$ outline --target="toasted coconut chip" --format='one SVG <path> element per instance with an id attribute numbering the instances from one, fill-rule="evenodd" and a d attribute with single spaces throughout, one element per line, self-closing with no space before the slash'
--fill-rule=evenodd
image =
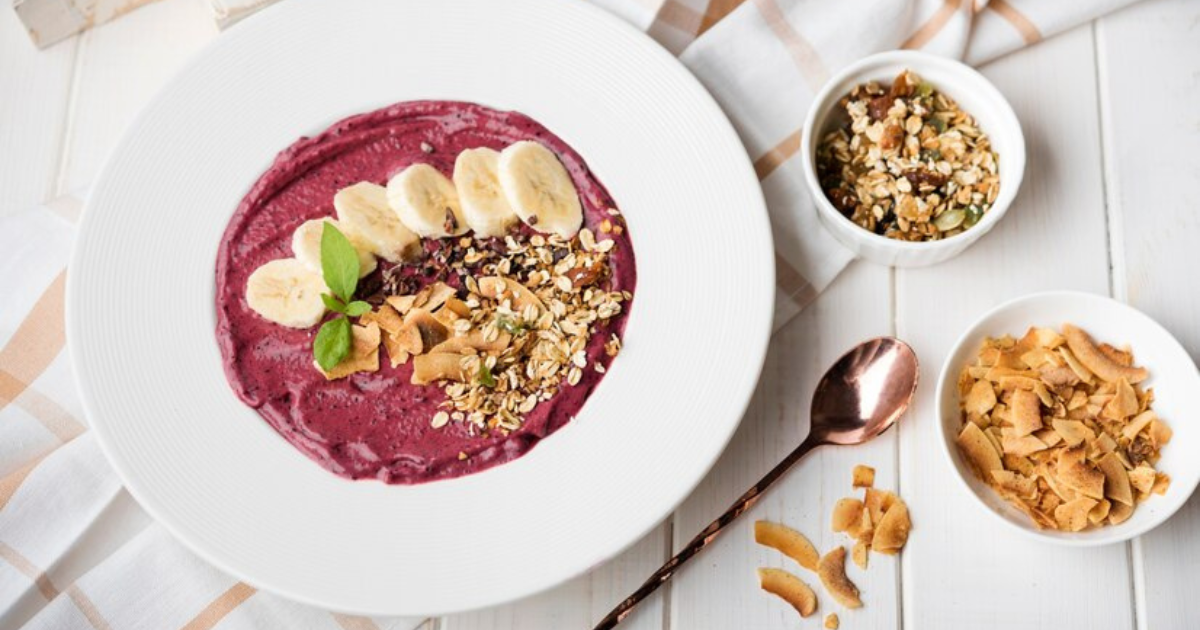
<path id="1" fill-rule="evenodd" d="M 1125 521 L 1131 516 L 1134 509 L 1133 506 L 1129 506 L 1121 503 L 1112 503 L 1107 517 L 1109 525 L 1117 525 Z"/>
<path id="2" fill-rule="evenodd" d="M 398 338 L 390 334 L 382 336 L 382 342 L 388 354 L 390 366 L 395 368 L 402 364 L 406 363 L 410 357 L 410 353 L 403 349 Z"/>
<path id="3" fill-rule="evenodd" d="M 404 324 L 395 335 L 400 349 L 415 355 L 424 353 L 446 340 L 449 336 L 449 331 L 445 325 L 434 317 L 427 309 L 420 307 L 413 307 L 404 318 Z"/>
<path id="4" fill-rule="evenodd" d="M 852 498 L 843 498 L 838 500 L 834 507 L 831 521 L 832 531 L 837 532 L 846 532 L 857 525 L 861 522 L 861 516 L 864 505 L 862 501 Z"/>
<path id="5" fill-rule="evenodd" d="M 1164 495 L 1168 489 L 1171 481 L 1170 476 L 1165 473 L 1159 473 L 1157 474 L 1155 482 L 1152 488 L 1152 493 L 1160 495 Z"/>
<path id="6" fill-rule="evenodd" d="M 1009 471 L 1014 471 L 1018 474 L 1029 476 L 1034 476 L 1034 465 L 1028 457 L 1019 456 L 1010 454 L 1005 454 L 1002 459 L 1004 468 Z"/>
<path id="7" fill-rule="evenodd" d="M 757 572 L 760 580 L 760 586 L 763 590 L 779 597 L 789 604 L 803 617 L 809 617 L 817 608 L 818 604 L 816 596 L 812 589 L 798 577 L 784 570 L 776 568 L 758 568 Z"/>
<path id="8" fill-rule="evenodd" d="M 1124 466 L 1113 453 L 1108 453 L 1096 463 L 1105 478 L 1104 487 L 1104 495 L 1113 501 L 1130 505 L 1134 505 L 1134 498 L 1131 488 L 1129 475 Z"/>
<path id="9" fill-rule="evenodd" d="M 1007 392 L 1019 390 L 1024 390 L 1033 391 L 1042 384 L 1037 378 L 1030 376 L 1017 376 L 1005 376 L 1000 378 L 997 383 L 1001 390 Z"/>
<path id="10" fill-rule="evenodd" d="M 1073 447 L 1095 438 L 1095 433 L 1080 421 L 1072 420 L 1064 420 L 1055 418 L 1051 423 L 1054 430 L 1065 441 L 1068 446 Z"/>
<path id="11" fill-rule="evenodd" d="M 1046 449 L 1047 445 L 1033 435 L 1027 435 L 1020 437 L 1002 432 L 1002 448 L 1004 453 L 1020 456 L 1028 456 Z M 1007 428 L 1003 431 L 1010 431 Z"/>
<path id="12" fill-rule="evenodd" d="M 1047 365 L 1039 370 L 1040 377 L 1045 384 L 1053 388 L 1077 385 L 1080 381 L 1079 375 L 1068 366 L 1064 365 L 1060 366 Z"/>
<path id="13" fill-rule="evenodd" d="M 469 378 L 462 368 L 462 354 L 438 353 L 420 355 L 413 357 L 413 371 L 411 382 L 415 385 L 423 385 L 442 380 L 451 380 L 461 382 L 467 382 Z"/>
<path id="14" fill-rule="evenodd" d="M 1127 473 L 1130 483 L 1139 493 L 1146 494 L 1150 493 L 1156 479 L 1157 473 L 1153 467 L 1143 463 Z"/>
<path id="15" fill-rule="evenodd" d="M 1168 443 L 1173 435 L 1173 431 L 1165 422 L 1160 419 L 1155 419 L 1150 422 L 1147 430 L 1150 437 L 1156 447 L 1160 448 Z"/>
<path id="16" fill-rule="evenodd" d="M 1104 407 L 1101 413 L 1101 417 L 1120 421 L 1137 413 L 1140 405 L 1136 392 L 1123 377 L 1117 382 L 1114 396 Z"/>
<path id="17" fill-rule="evenodd" d="M 413 308 L 416 296 L 414 295 L 407 295 L 405 296 L 390 296 L 385 299 L 385 302 L 400 314 L 403 315 Z"/>
<path id="18" fill-rule="evenodd" d="M 875 528 L 875 522 L 871 515 L 870 509 L 864 506 L 858 524 L 846 531 L 848 535 L 862 542 L 870 542 L 874 534 Z"/>
<path id="19" fill-rule="evenodd" d="M 803 567 L 815 572 L 819 561 L 819 553 L 810 541 L 800 532 L 781 524 L 763 520 L 755 522 L 754 533 L 756 543 L 776 549 L 794 560 Z"/>
<path id="20" fill-rule="evenodd" d="M 372 322 L 377 324 L 383 332 L 389 335 L 397 333 L 403 325 L 403 319 L 395 309 L 386 303 L 381 305 L 378 309 L 366 313 L 359 318 L 358 324 L 364 326 Z"/>
<path id="21" fill-rule="evenodd" d="M 1132 440 L 1144 429 L 1158 418 L 1155 412 L 1148 410 L 1137 415 L 1126 425 L 1122 431 L 1122 435 L 1127 439 Z"/>
<path id="22" fill-rule="evenodd" d="M 840 623 L 837 613 L 829 613 L 824 620 L 824 628 L 828 630 L 838 630 Z"/>
<path id="23" fill-rule="evenodd" d="M 1065 347 L 1060 347 L 1056 350 L 1064 360 L 1066 364 L 1076 375 L 1083 383 L 1091 384 L 1095 379 L 1095 375 L 1081 363 L 1075 355 L 1071 353 L 1069 349 Z"/>
<path id="24" fill-rule="evenodd" d="M 1038 489 L 1036 479 L 1005 470 L 995 470 L 991 472 L 993 483 L 1000 489 L 1009 493 L 1013 496 L 1020 499 L 1032 499 L 1036 497 Z"/>
<path id="25" fill-rule="evenodd" d="M 870 513 L 871 522 L 876 523 L 882 520 L 886 512 L 898 499 L 896 495 L 890 492 L 873 488 L 866 489 L 863 503 Z"/>
<path id="26" fill-rule="evenodd" d="M 1128 367 L 1132 366 L 1133 361 L 1133 357 L 1130 351 L 1123 349 L 1119 349 L 1107 343 L 1102 343 L 1097 345 L 1097 349 L 1103 354 L 1115 363 L 1121 366 Z"/>
<path id="27" fill-rule="evenodd" d="M 991 384 L 984 380 L 977 380 L 971 387 L 966 397 L 964 404 L 964 409 L 969 413 L 982 415 L 989 412 L 995 407 L 997 400 L 995 392 Z"/>
<path id="28" fill-rule="evenodd" d="M 852 548 L 851 554 L 851 558 L 855 565 L 864 570 L 868 569 L 869 554 L 871 546 L 869 542 L 857 540 Z"/>
<path id="29" fill-rule="evenodd" d="M 1081 531 L 1089 525 L 1088 513 L 1098 504 L 1097 500 L 1086 497 L 1082 497 L 1058 506 L 1054 512 L 1055 519 L 1060 529 L 1073 532 Z"/>
<path id="30" fill-rule="evenodd" d="M 856 488 L 864 488 L 873 486 L 875 477 L 875 469 L 869 466 L 863 465 L 857 465 L 853 468 L 852 475 L 852 486 Z"/>
<path id="31" fill-rule="evenodd" d="M 1107 453 L 1112 453 L 1118 446 L 1116 441 L 1107 433 L 1102 433 L 1094 440 L 1089 445 L 1089 457 L 1098 459 Z M 1093 457 L 1093 452 L 1096 455 Z"/>
<path id="32" fill-rule="evenodd" d="M 1104 498 L 1105 475 L 1091 466 L 1086 460 L 1086 451 L 1081 445 L 1064 450 L 1060 453 L 1056 471 L 1058 481 L 1075 491 L 1093 499 L 1099 500 Z"/>
<path id="33" fill-rule="evenodd" d="M 498 276 L 491 276 L 478 279 L 479 293 L 485 297 L 498 300 L 509 299 L 515 312 L 522 312 L 527 306 L 532 305 L 539 314 L 545 310 L 545 304 L 532 291 L 514 280 Z"/>
<path id="34" fill-rule="evenodd" d="M 1026 436 L 1042 428 L 1041 413 L 1041 400 L 1034 392 L 1023 390 L 1018 390 L 1013 392 L 1010 405 L 1011 411 L 1009 418 L 1018 437 Z"/>
<path id="35" fill-rule="evenodd" d="M 351 327 L 352 339 L 351 349 L 348 355 L 330 371 L 326 372 L 314 363 L 328 381 L 346 377 L 358 372 L 374 372 L 379 370 L 379 348 L 381 335 L 379 325 L 370 322 L 367 326 L 354 325 Z"/>
<path id="36" fill-rule="evenodd" d="M 486 333 L 481 328 L 475 328 L 466 334 L 449 338 L 432 348 L 431 353 L 462 353 L 464 349 L 471 348 L 479 352 L 496 353 L 500 352 L 507 348 L 511 341 L 511 334 L 502 331 L 492 340 L 488 342 Z"/>
<path id="37" fill-rule="evenodd" d="M 956 441 L 961 451 L 981 475 L 993 470 L 998 470 L 1003 468 L 999 452 L 978 426 L 973 423 L 968 422 L 964 426 Z"/>
<path id="38" fill-rule="evenodd" d="M 818 575 L 827 592 L 846 608 L 858 608 L 862 606 L 858 589 L 848 578 L 845 573 L 845 563 L 846 551 L 844 547 L 838 546 L 821 558 L 818 564 Z"/>
<path id="39" fill-rule="evenodd" d="M 415 308 L 422 308 L 432 313 L 438 309 L 445 303 L 447 299 L 456 295 L 457 290 L 449 286 L 442 282 L 436 282 L 423 288 L 414 296 L 414 300 L 412 306 Z"/>
<path id="40" fill-rule="evenodd" d="M 1062 436 L 1052 428 L 1044 428 L 1035 432 L 1034 436 L 1044 443 L 1049 449 L 1057 445 L 1063 441 Z"/>
<path id="41" fill-rule="evenodd" d="M 906 504 L 902 501 L 897 500 L 887 511 L 877 527 L 871 545 L 876 552 L 886 554 L 895 554 L 905 545 L 911 526 L 909 514 Z"/>
<path id="42" fill-rule="evenodd" d="M 1093 373 L 1108 382 L 1115 382 L 1124 377 L 1129 383 L 1138 383 L 1149 377 L 1148 372 L 1143 368 L 1137 368 L 1121 365 L 1099 349 L 1085 331 L 1070 324 L 1063 324 L 1063 333 L 1068 346 L 1077 359 Z"/>

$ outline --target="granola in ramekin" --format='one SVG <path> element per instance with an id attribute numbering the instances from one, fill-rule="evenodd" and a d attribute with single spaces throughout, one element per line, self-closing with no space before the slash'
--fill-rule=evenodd
<path id="1" fill-rule="evenodd" d="M 844 123 L 821 138 L 817 151 L 817 169 L 822 189 L 835 208 L 858 226 L 883 236 L 904 241 L 931 241 L 951 237 L 977 224 L 996 200 L 999 190 L 999 159 L 988 138 L 971 115 L 959 108 L 954 100 L 907 69 L 889 85 L 873 82 L 857 86 L 837 104 L 848 116 Z"/>

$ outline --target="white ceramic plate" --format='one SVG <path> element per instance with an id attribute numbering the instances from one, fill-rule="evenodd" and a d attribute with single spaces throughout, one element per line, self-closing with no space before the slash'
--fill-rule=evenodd
<path id="1" fill-rule="evenodd" d="M 497 604 L 553 586 L 611 558 L 662 521 L 702 478 L 733 434 L 758 379 L 769 335 L 773 289 L 772 245 L 762 194 L 741 144 L 713 100 L 673 57 L 637 31 L 585 2 L 462 0 L 291 0 L 251 18 L 218 39 L 163 90 L 126 134 L 92 191 L 68 275 L 68 336 L 87 414 L 107 455 L 141 505 L 202 557 L 254 585 L 325 608 L 368 614 L 436 614 Z M 627 216 L 640 274 L 623 352 L 577 419 L 524 457 L 474 476 L 409 487 L 342 480 L 311 462 L 236 399 L 225 381 L 214 335 L 214 260 L 222 232 L 238 201 L 279 150 L 349 114 L 420 98 L 461 99 L 528 113 L 572 145 L 588 162 Z"/>
<path id="2" fill-rule="evenodd" d="M 1010 526 L 1036 539 L 1071 546 L 1092 546 L 1121 542 L 1146 533 L 1169 518 L 1187 501 L 1200 481 L 1200 460 L 1194 455 L 1200 448 L 1200 427 L 1193 419 L 1200 416 L 1200 373 L 1185 349 L 1170 333 L 1143 313 L 1127 305 L 1099 295 L 1072 292 L 1051 292 L 1028 295 L 1003 304 L 981 317 L 959 340 L 943 367 L 938 383 L 939 415 L 943 449 L 957 477 L 985 510 Z M 1155 389 L 1154 411 L 1175 431 L 1170 443 L 1163 447 L 1157 469 L 1171 476 L 1172 483 L 1164 496 L 1154 496 L 1137 506 L 1130 518 L 1119 525 L 1075 533 L 1035 529 L 1029 519 L 977 478 L 963 458 L 954 441 L 961 424 L 956 381 L 963 366 L 971 362 L 984 338 L 1009 334 L 1019 338 L 1031 326 L 1045 326 L 1060 329 L 1063 323 L 1073 323 L 1086 331 L 1097 341 L 1120 347 L 1128 344 L 1133 350 L 1136 363 L 1150 371 L 1150 378 L 1141 385 Z"/>

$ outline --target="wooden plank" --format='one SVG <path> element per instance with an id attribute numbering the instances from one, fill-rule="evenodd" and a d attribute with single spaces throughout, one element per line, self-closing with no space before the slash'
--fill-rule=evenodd
<path id="1" fill-rule="evenodd" d="M 0 13 L 0 96 L 0 145 L 4 150 L 4 168 L 0 170 L 0 217 L 33 207 L 53 195 L 57 177 L 76 49 L 75 41 L 64 42 L 45 51 L 38 51 L 30 40 L 24 28 L 11 8 L 5 7 Z"/>
<path id="2" fill-rule="evenodd" d="M 923 383 L 913 415 L 901 428 L 901 485 L 913 513 L 914 531 L 903 557 L 904 621 L 908 628 L 1061 628 L 1068 601 L 1071 627 L 1131 628 L 1133 616 L 1126 546 L 1118 545 L 1093 549 L 1068 549 L 1032 541 L 989 516 L 953 475 L 939 444 L 935 399 L 936 378 L 957 334 L 994 305 L 1026 293 L 1050 289 L 1076 289 L 1105 294 L 1108 289 L 1108 260 L 1092 33 L 1088 24 L 989 65 L 982 70 L 1011 101 L 1022 123 L 1027 143 L 1028 161 L 1022 191 L 1004 221 L 961 257 L 933 268 L 897 271 L 897 322 L 900 336 L 912 342 L 923 362 Z"/>
<path id="3" fill-rule="evenodd" d="M 1112 245 L 1114 252 L 1113 292 L 1162 323 L 1187 347 L 1193 357 L 1200 357 L 1200 290 L 1194 271 L 1200 267 L 1200 250 L 1194 245 L 1200 229 L 1200 171 L 1196 167 L 1196 155 L 1200 154 L 1200 120 L 1196 105 L 1200 100 L 1200 4 L 1185 0 L 1155 0 L 1137 5 L 1099 21 L 1096 28 Z M 1133 544 L 1139 628 L 1180 628 L 1193 626 L 1200 617 L 1200 603 L 1191 590 L 1200 558 L 1200 498 L 1194 496 L 1176 516 Z"/>
<path id="4" fill-rule="evenodd" d="M 443 618 L 439 630 L 554 630 L 568 628 L 589 628 L 656 569 L 666 559 L 667 525 L 657 528 L 621 555 L 589 573 L 548 591 L 511 604 Z M 662 628 L 663 608 L 661 598 L 647 602 L 620 626 L 638 630 L 657 630 Z"/>
<path id="5" fill-rule="evenodd" d="M 107 156 L 136 115 L 165 82 L 174 75 L 191 56 L 216 35 L 215 23 L 203 3 L 190 0 L 164 0 L 143 7 L 118 20 L 92 29 L 80 37 L 81 55 L 66 147 L 65 170 L 61 185 L 64 190 L 78 190 L 91 184 Z"/>
<path id="6" fill-rule="evenodd" d="M 865 608 L 846 612 L 823 591 L 816 576 L 773 550 L 758 546 L 753 539 L 753 522 L 759 519 L 778 521 L 804 532 L 823 552 L 850 541 L 843 535 L 830 532 L 830 510 L 839 498 L 855 495 L 850 482 L 851 468 L 860 462 L 877 468 L 877 486 L 894 490 L 896 481 L 896 432 L 859 447 L 825 447 L 812 453 L 775 486 L 764 498 L 676 576 L 671 585 L 671 628 L 695 629 L 756 628 L 796 628 L 801 622 L 796 612 L 783 602 L 759 590 L 756 567 L 781 567 L 806 580 L 818 592 L 820 616 L 837 611 L 845 627 L 866 628 L 897 627 L 899 592 L 896 558 L 872 554 L 868 572 L 848 565 L 848 573 L 861 589 Z M 825 370 L 846 351 L 863 339 L 891 333 L 890 272 L 885 268 L 856 262 L 811 306 L 774 336 L 757 392 L 734 439 L 707 478 L 675 514 L 674 546 L 678 549 L 807 436 L 812 391 Z M 808 619 L 807 626 L 818 627 L 820 619 Z"/>

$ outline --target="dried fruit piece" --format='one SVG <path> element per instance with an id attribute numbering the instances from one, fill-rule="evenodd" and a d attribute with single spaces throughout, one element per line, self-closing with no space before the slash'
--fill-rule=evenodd
<path id="1" fill-rule="evenodd" d="M 827 592 L 846 608 L 858 608 L 862 606 L 859 590 L 848 578 L 845 573 L 845 563 L 846 551 L 844 547 L 838 546 L 821 558 L 818 564 L 818 575 Z"/>
<path id="2" fill-rule="evenodd" d="M 769 521 L 760 520 L 755 522 L 754 532 L 757 543 L 777 550 L 796 561 L 801 566 L 815 572 L 819 559 L 819 553 L 809 540 L 800 532 L 781 524 Z"/>
<path id="3" fill-rule="evenodd" d="M 758 568 L 757 572 L 760 580 L 760 587 L 764 590 L 781 598 L 792 606 L 803 617 L 809 617 L 817 608 L 818 604 L 816 596 L 810 587 L 799 578 L 785 570 L 774 568 Z"/>

